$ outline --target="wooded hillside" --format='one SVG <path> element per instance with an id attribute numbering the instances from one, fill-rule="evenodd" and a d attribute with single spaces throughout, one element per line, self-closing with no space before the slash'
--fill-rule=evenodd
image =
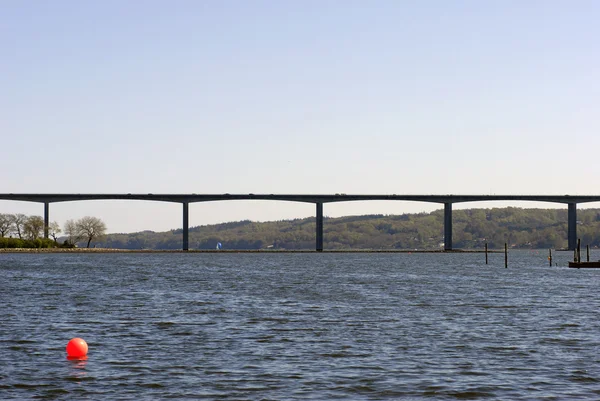
<path id="1" fill-rule="evenodd" d="M 528 209 L 510 207 L 504 208 L 453 210 L 453 244 L 455 249 L 482 249 L 486 241 L 491 249 L 503 248 L 505 241 L 512 248 L 562 249 L 567 247 L 567 209 Z M 366 215 L 324 219 L 324 249 L 418 249 L 433 250 L 440 249 L 443 243 L 443 209 L 428 213 L 393 215 Z M 315 217 L 300 219 L 270 222 L 253 222 L 248 220 L 214 225 L 191 227 L 189 231 L 189 249 L 215 249 L 220 242 L 223 249 L 280 249 L 315 249 Z M 130 249 L 182 249 L 182 229 L 165 232 L 147 231 L 129 234 L 110 234 L 97 243 L 98 247 Z M 578 236 L 585 245 L 600 247 L 600 209 L 579 209 L 578 214 Z"/>

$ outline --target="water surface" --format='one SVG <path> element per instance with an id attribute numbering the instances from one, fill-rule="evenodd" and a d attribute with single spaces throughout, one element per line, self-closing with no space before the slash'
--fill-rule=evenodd
<path id="1" fill-rule="evenodd" d="M 0 399 L 100 399 L 121 400 L 150 399 L 296 400 L 478 399 L 519 400 L 600 398 L 600 339 L 599 300 L 600 270 L 567 269 L 568 252 L 555 255 L 557 266 L 549 267 L 544 251 L 511 252 L 508 269 L 504 269 L 503 254 L 493 254 L 487 267 L 481 254 L 0 254 Z M 71 337 L 84 337 L 90 349 L 87 361 L 68 361 L 65 352 L 65 345 Z"/>

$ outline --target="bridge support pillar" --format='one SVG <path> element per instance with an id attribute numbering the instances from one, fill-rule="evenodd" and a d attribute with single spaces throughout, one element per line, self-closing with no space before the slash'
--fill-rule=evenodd
<path id="1" fill-rule="evenodd" d="M 572 251 L 576 249 L 577 245 L 577 203 L 568 203 L 568 250 Z"/>
<path id="2" fill-rule="evenodd" d="M 453 249 L 452 238 L 452 202 L 444 203 L 444 251 L 450 251 Z"/>
<path id="3" fill-rule="evenodd" d="M 44 237 L 46 240 L 49 236 L 49 202 L 45 201 L 47 202 L 44 202 Z"/>
<path id="4" fill-rule="evenodd" d="M 187 202 L 183 202 L 183 248 L 182 246 L 183 251 L 188 251 L 189 249 L 189 203 Z"/>
<path id="5" fill-rule="evenodd" d="M 323 252 L 323 203 L 317 202 L 316 205 L 316 252 Z"/>

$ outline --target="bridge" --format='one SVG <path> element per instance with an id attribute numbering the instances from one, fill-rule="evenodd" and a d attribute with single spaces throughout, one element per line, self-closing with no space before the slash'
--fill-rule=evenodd
<path id="1" fill-rule="evenodd" d="M 0 200 L 35 202 L 44 204 L 45 237 L 48 238 L 49 212 L 50 203 L 93 200 L 130 200 L 155 201 L 181 203 L 183 208 L 183 227 L 182 250 L 189 250 L 189 204 L 198 202 L 240 200 L 263 200 L 311 203 L 316 204 L 316 251 L 323 251 L 323 205 L 327 203 L 357 201 L 385 200 L 390 201 L 411 201 L 444 204 L 444 250 L 452 251 L 452 205 L 456 203 L 490 201 L 528 201 L 566 204 L 568 208 L 568 250 L 574 250 L 577 245 L 577 204 L 600 201 L 600 195 L 404 195 L 318 194 L 171 194 L 52 194 L 21 194 L 9 193 L 0 195 Z"/>

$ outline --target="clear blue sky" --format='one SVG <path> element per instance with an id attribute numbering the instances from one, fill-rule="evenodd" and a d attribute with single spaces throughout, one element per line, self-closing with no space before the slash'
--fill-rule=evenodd
<path id="1" fill-rule="evenodd" d="M 398 1 L 309 0 L 305 1 L 134 1 L 59 1 L 7 0 L 0 2 L 0 117 L 2 178 L 0 192 L 239 193 L 496 194 L 598 194 L 600 134 L 600 1 Z M 160 203 L 97 201 L 51 204 L 51 219 L 63 224 L 65 220 L 90 215 L 104 219 L 110 232 L 181 228 L 181 205 Z M 314 215 L 314 206 L 294 203 L 250 201 L 192 204 L 190 225 L 245 219 L 265 221 Z M 433 211 L 439 205 L 407 202 L 373 202 L 325 205 L 325 215 Z M 0 213 L 43 214 L 40 204 L 0 201 Z M 499 204 L 463 204 L 461 207 L 493 207 Z M 549 204 L 523 204 L 519 207 L 553 207 Z"/>

